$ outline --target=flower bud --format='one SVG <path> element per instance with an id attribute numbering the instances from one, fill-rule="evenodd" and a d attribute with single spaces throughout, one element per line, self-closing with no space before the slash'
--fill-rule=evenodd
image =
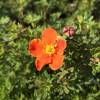
<path id="1" fill-rule="evenodd" d="M 65 27 L 63 29 L 63 33 L 69 37 L 73 36 L 75 32 L 75 28 L 70 26 Z"/>

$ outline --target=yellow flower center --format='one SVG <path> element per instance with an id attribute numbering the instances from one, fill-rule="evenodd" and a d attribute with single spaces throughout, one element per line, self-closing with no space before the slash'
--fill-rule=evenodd
<path id="1" fill-rule="evenodd" d="M 45 49 L 45 53 L 49 55 L 53 54 L 55 51 L 54 45 L 47 45 Z"/>

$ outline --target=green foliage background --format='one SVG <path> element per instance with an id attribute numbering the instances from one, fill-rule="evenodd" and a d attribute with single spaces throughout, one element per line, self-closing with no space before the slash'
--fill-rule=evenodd
<path id="1" fill-rule="evenodd" d="M 100 100 L 100 0 L 0 0 L 0 100 Z M 65 51 L 65 57 L 64 64 L 60 70 L 56 71 L 52 71 L 48 68 L 45 67 L 41 72 L 37 72 L 35 68 L 34 61 L 35 59 L 29 55 L 27 50 L 29 41 L 34 38 L 40 37 L 41 33 L 44 28 L 49 26 L 54 27 L 61 36 L 62 30 L 64 26 L 72 26 L 76 27 L 76 31 L 73 38 L 67 38 L 68 46 Z"/>

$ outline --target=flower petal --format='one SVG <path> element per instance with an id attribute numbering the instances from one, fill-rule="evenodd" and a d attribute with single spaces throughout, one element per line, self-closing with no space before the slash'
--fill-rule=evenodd
<path id="1" fill-rule="evenodd" d="M 65 56 L 61 55 L 56 54 L 58 55 L 55 54 L 52 58 L 52 62 L 53 63 L 49 64 L 49 67 L 53 70 L 57 70 L 62 66 L 64 57 Z"/>
<path id="2" fill-rule="evenodd" d="M 63 54 L 64 50 L 65 49 L 67 45 L 66 41 L 62 39 L 58 39 L 57 41 L 55 51 L 56 49 L 56 53 L 61 54 Z"/>
<path id="3" fill-rule="evenodd" d="M 41 71 L 41 69 L 42 69 L 44 65 L 51 63 L 51 57 L 47 55 L 43 55 L 45 56 L 42 56 L 38 58 L 36 58 L 35 65 L 36 65 L 36 69 L 39 71 Z"/>
<path id="4" fill-rule="evenodd" d="M 57 32 L 52 28 L 48 28 L 44 29 L 44 31 L 42 33 L 42 41 L 47 44 L 51 44 L 55 42 L 57 37 Z"/>
<path id="5" fill-rule="evenodd" d="M 28 50 L 30 54 L 34 57 L 38 57 L 42 55 L 43 55 L 43 47 L 42 43 L 40 39 L 34 39 L 29 42 L 29 46 Z"/>

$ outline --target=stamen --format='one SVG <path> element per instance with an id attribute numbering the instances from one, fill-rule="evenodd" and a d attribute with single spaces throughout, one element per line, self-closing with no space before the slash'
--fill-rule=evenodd
<path id="1" fill-rule="evenodd" d="M 54 53 L 55 52 L 55 48 L 54 47 L 56 46 L 52 45 L 47 45 L 45 49 L 45 53 L 50 55 Z"/>

